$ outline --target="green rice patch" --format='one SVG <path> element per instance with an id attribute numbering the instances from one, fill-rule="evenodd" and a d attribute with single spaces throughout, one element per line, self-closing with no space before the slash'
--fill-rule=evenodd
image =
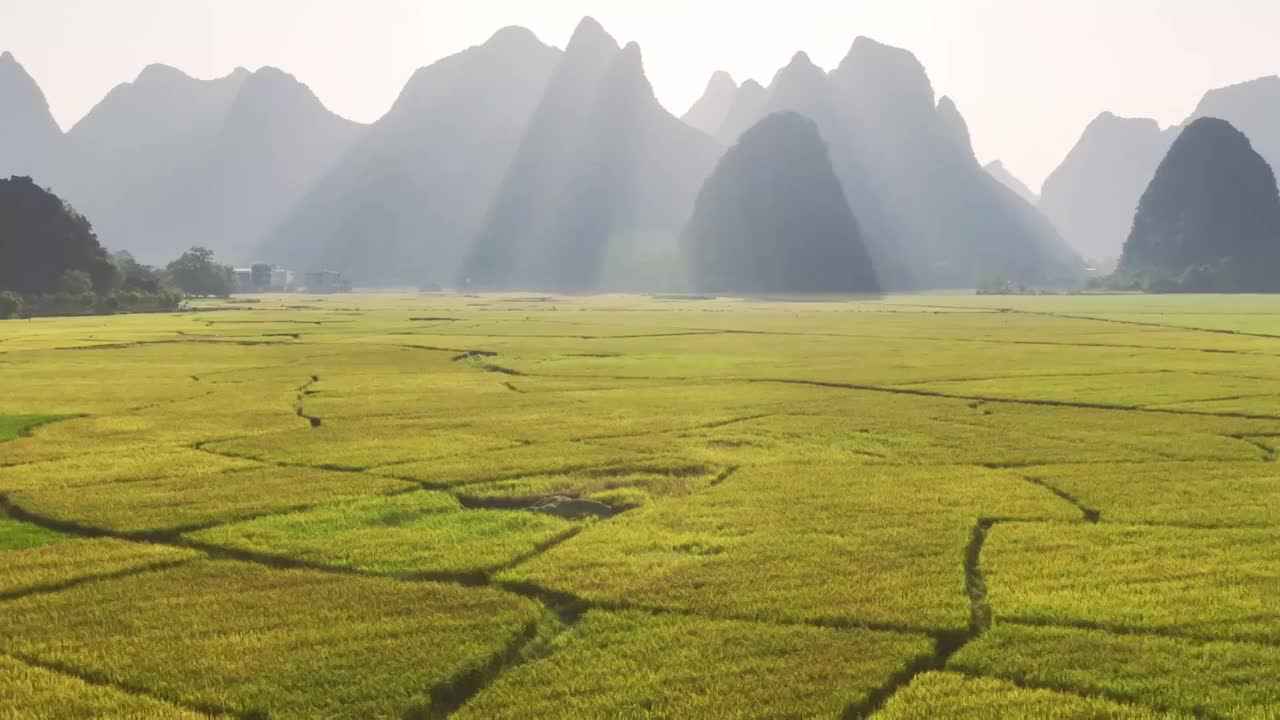
<path id="1" fill-rule="evenodd" d="M 53 544 L 68 539 L 63 534 L 25 522 L 9 518 L 0 511 L 0 551 L 11 550 L 24 550 L 37 548 Z"/>
<path id="2" fill-rule="evenodd" d="M 75 416 L 59 415 L 0 415 L 0 442 L 9 441 L 28 434 L 37 427 L 70 418 Z"/>
<path id="3" fill-rule="evenodd" d="M 463 509 L 454 498 L 444 493 L 425 491 L 396 496 L 372 498 L 284 515 L 272 516 L 206 530 L 190 536 L 198 541 L 231 548 L 292 558 L 313 563 L 398 576 L 485 572 L 507 565 L 574 531 L 583 524 L 532 512 Z"/>

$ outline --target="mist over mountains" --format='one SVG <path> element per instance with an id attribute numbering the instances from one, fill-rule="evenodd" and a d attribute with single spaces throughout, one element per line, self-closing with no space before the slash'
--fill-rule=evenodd
<path id="1" fill-rule="evenodd" d="M 629 288 L 655 253 L 667 256 L 670 268 L 677 258 L 676 237 L 691 211 L 693 198 L 723 149 L 709 137 L 672 116 L 658 102 L 645 75 L 639 45 L 620 46 L 595 20 L 585 19 L 575 31 L 528 126 L 465 265 L 463 283 L 472 287 L 496 289 L 533 288 L 584 291 Z"/>
<path id="2" fill-rule="evenodd" d="M 476 234 L 483 228 L 494 197 L 507 172 L 563 53 L 540 42 L 532 33 L 521 28 L 505 28 L 484 43 L 416 71 L 389 112 L 370 127 L 329 173 L 319 179 L 267 242 L 262 255 L 304 267 L 340 269 L 359 282 L 370 284 L 454 283 Z"/>
<path id="3" fill-rule="evenodd" d="M 695 202 L 723 155 L 763 119 L 783 111 L 812 121 L 881 284 L 886 289 L 961 288 L 999 277 L 1038 286 L 1076 283 L 1088 258 L 1116 257 L 1129 234 L 1140 198 L 1181 129 L 1104 114 L 1093 122 L 1038 197 L 997 162 L 984 167 L 977 161 L 960 104 L 935 94 L 926 69 L 911 52 L 859 37 L 834 70 L 819 68 L 801 51 L 765 85 L 716 72 L 702 97 L 679 119 L 660 105 L 645 74 L 641 47 L 620 42 L 588 17 L 562 52 L 521 28 L 504 28 L 486 42 L 416 71 L 389 112 L 370 126 L 351 122 L 330 112 L 306 85 L 279 69 L 238 70 L 221 79 L 199 80 L 157 64 L 111 91 L 87 116 L 64 134 L 53 120 L 38 85 L 8 52 L 0 56 L 0 174 L 31 175 L 89 217 L 107 247 L 128 249 L 149 263 L 166 261 L 192 245 L 207 245 L 231 263 L 272 262 L 302 270 L 334 269 L 362 284 L 583 291 L 680 289 L 690 278 L 680 236 L 694 215 Z M 1280 77 L 1209 91 L 1191 118 L 1220 117 L 1242 130 L 1263 159 L 1280 162 Z M 781 232 L 771 242 L 802 248 L 814 238 Z"/>
<path id="4" fill-rule="evenodd" d="M 910 52 L 858 37 L 840 65 L 828 74 L 801 52 L 773 78 L 762 103 L 743 103 L 731 114 L 718 137 L 723 141 L 772 112 L 793 111 L 813 119 L 831 149 L 833 165 L 864 233 L 879 276 L 886 287 L 967 287 L 986 277 L 1008 277 L 1031 283 L 1068 282 L 1080 272 L 1080 262 L 1036 209 L 988 175 L 975 158 L 964 119 L 950 98 L 936 99 L 925 69 Z"/>
<path id="5" fill-rule="evenodd" d="M 47 175 L 52 171 L 62 141 L 62 132 L 51 114 L 44 93 L 10 52 L 4 52 L 0 57 L 0 107 L 5 108 L 0 114 L 0 178 L 23 173 L 39 176 Z"/>
<path id="6" fill-rule="evenodd" d="M 1163 129 L 1154 119 L 1120 118 L 1106 111 L 1089 124 L 1075 147 L 1044 184 L 1040 206 L 1076 250 L 1092 259 L 1117 258 L 1132 228 L 1140 199 L 1175 140 L 1196 120 L 1210 117 L 1225 120 L 1249 138 L 1254 149 L 1274 168 L 1280 161 L 1280 77 L 1270 76 L 1206 92 L 1189 119 L 1179 125 Z"/>
<path id="7" fill-rule="evenodd" d="M 785 112 L 768 116 L 751 128 L 727 151 L 699 194 L 694 213 L 681 239 L 688 260 L 690 286 L 699 292 L 728 293 L 876 293 L 880 287 L 860 230 L 833 169 L 827 147 L 812 120 L 798 114 Z"/>
<path id="8" fill-rule="evenodd" d="M 1173 143 L 1142 196 L 1120 263 L 1120 272 L 1129 275 L 1159 275 L 1189 291 L 1240 291 L 1271 292 L 1280 287 L 1280 280 L 1275 271 L 1280 262 L 1280 195 L 1273 170 L 1241 131 L 1225 120 L 1205 116 L 1192 121 Z"/>

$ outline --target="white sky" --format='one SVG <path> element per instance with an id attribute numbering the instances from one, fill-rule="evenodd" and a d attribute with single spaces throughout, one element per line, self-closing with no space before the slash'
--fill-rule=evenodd
<path id="1" fill-rule="evenodd" d="M 134 78 L 144 65 L 160 61 L 199 77 L 217 77 L 238 66 L 278 65 L 311 86 L 331 109 L 355 120 L 372 121 L 386 111 L 414 69 L 482 41 L 503 25 L 525 25 L 548 43 L 563 47 L 581 15 L 593 15 L 621 41 L 637 40 L 644 49 L 648 74 L 664 104 L 678 115 L 698 96 L 712 70 L 726 69 L 740 80 L 752 76 L 764 82 L 798 50 L 805 49 L 818 64 L 833 68 L 860 34 L 910 49 L 923 60 L 939 93 L 952 95 L 969 122 L 980 158 L 1000 159 L 1034 188 L 1056 166 L 1089 120 L 1103 110 L 1157 118 L 1167 125 L 1184 119 L 1205 89 L 1280 72 L 1280 1 L 1267 0 L 793 0 L 766 3 L 749 0 L 0 0 L 0 51 L 11 50 L 43 87 L 58 121 L 67 128 L 79 119 L 114 85 Z"/>

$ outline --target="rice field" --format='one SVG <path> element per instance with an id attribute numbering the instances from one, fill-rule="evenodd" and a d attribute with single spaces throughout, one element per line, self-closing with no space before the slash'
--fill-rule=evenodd
<path id="1" fill-rule="evenodd" d="M 0 321 L 0 718 L 837 718 L 1280 719 L 1280 298 L 1261 296 L 903 296 L 845 302 L 602 296 L 381 294 L 318 297 L 270 296 L 198 303 L 195 313 Z"/>

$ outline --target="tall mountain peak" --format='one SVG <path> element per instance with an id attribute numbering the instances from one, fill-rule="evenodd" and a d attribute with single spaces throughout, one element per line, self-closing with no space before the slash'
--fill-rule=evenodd
<path id="1" fill-rule="evenodd" d="M 180 70 L 174 67 L 160 63 L 153 63 L 144 67 L 133 83 L 138 84 L 171 81 L 179 79 L 184 80 L 190 80 L 192 78 Z"/>
<path id="2" fill-rule="evenodd" d="M 1138 130 L 1161 130 L 1157 120 L 1149 118 L 1133 118 L 1120 116 L 1109 111 L 1103 111 L 1087 127 L 1086 132 L 1104 132 L 1116 128 L 1127 127 Z"/>
<path id="3" fill-rule="evenodd" d="M 6 51 L 0 58 L 0 113 L 0 178 L 15 175 L 28 175 L 49 183 L 48 177 L 55 164 L 53 156 L 59 151 L 62 139 L 62 131 L 51 115 L 46 97 L 36 82 L 11 53 Z"/>
<path id="4" fill-rule="evenodd" d="M 716 136 L 732 108 L 739 89 L 731 76 L 726 71 L 716 71 L 711 77 L 702 95 L 682 118 L 685 123 L 709 135 Z"/>
<path id="5" fill-rule="evenodd" d="M 717 70 L 712 75 L 708 83 L 708 89 L 718 88 L 723 89 L 731 86 L 736 88 L 737 84 L 729 72 L 722 70 Z"/>
<path id="6" fill-rule="evenodd" d="M 912 52 L 860 36 L 855 40 L 849 53 L 831 74 L 833 81 L 853 94 L 855 100 L 871 106 L 892 102 L 899 110 L 923 114 L 935 109 L 934 91 L 924 66 Z"/>
<path id="7" fill-rule="evenodd" d="M 825 80 L 826 72 L 813 63 L 809 55 L 803 51 L 799 51 L 793 56 L 788 64 L 777 72 L 770 88 L 776 93 L 786 85 L 802 81 L 811 83 Z"/>
<path id="8" fill-rule="evenodd" d="M 971 136 L 967 123 L 953 100 L 948 96 L 942 96 L 937 105 L 937 113 L 947 139 L 967 156 L 976 159 L 973 154 Z"/>
<path id="9" fill-rule="evenodd" d="M 804 66 L 816 67 L 807 52 L 803 51 L 797 51 L 792 57 L 789 63 L 788 67 L 806 67 Z"/>
<path id="10" fill-rule="evenodd" d="M 485 44 L 490 45 L 525 45 L 529 43 L 542 44 L 533 31 L 522 26 L 506 26 L 495 32 Z"/>
<path id="11" fill-rule="evenodd" d="M 1008 169 L 1001 160 L 997 159 L 985 166 L 986 172 L 999 182 L 1014 192 L 1027 202 L 1033 205 L 1037 204 L 1039 199 L 1031 189 Z"/>
<path id="12" fill-rule="evenodd" d="M 769 91 L 753 78 L 743 83 L 734 95 L 726 114 L 713 135 L 722 143 L 728 145 L 735 143 L 741 134 L 760 119 L 760 114 L 769 99 Z"/>
<path id="13" fill-rule="evenodd" d="M 1155 170 L 1169 148 L 1172 134 L 1161 129 L 1158 121 L 1147 118 L 1128 118 L 1104 111 L 1087 125 L 1081 137 L 1062 162 L 1043 183 L 1039 204 L 1068 242 L 1087 258 L 1101 262 L 1117 258 L 1132 226 L 1135 209 Z"/>
<path id="14" fill-rule="evenodd" d="M 583 18 L 575 30 L 565 50 L 566 54 L 615 52 L 619 51 L 619 45 L 613 36 L 609 34 L 601 24 L 593 18 L 589 16 Z"/>

